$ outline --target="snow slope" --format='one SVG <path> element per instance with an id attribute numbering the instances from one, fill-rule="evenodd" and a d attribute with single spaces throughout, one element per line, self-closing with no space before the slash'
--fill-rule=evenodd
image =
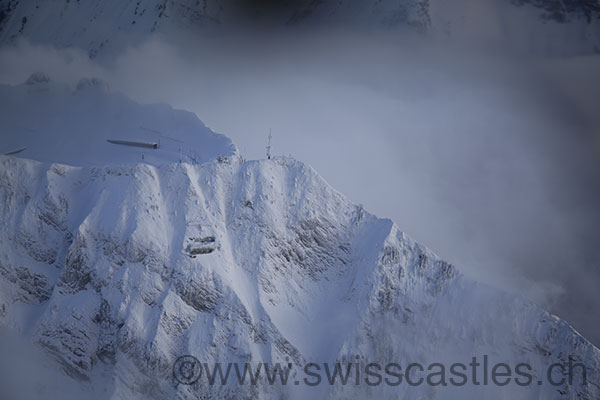
<path id="1" fill-rule="evenodd" d="M 183 161 L 191 163 L 199 163 L 234 154 L 238 151 L 227 137 L 212 132 L 193 113 L 173 109 L 166 105 L 140 105 L 119 94 L 111 92 L 105 83 L 96 79 L 82 79 L 74 89 L 51 82 L 43 73 L 33 74 L 24 85 L 12 86 L 0 86 L 0 107 L 2 114 L 0 121 L 0 154 L 10 153 L 25 148 L 19 155 L 24 157 L 46 162 L 59 162 L 71 165 L 84 166 L 143 162 L 153 164 Z M 106 140 L 120 140 L 157 145 L 157 149 L 110 143 Z"/>
<path id="2" fill-rule="evenodd" d="M 27 37 L 35 43 L 50 44 L 59 47 L 78 47 L 86 50 L 91 56 L 116 54 L 128 45 L 136 44 L 156 33 L 167 36 L 183 32 L 209 36 L 216 30 L 255 26 L 272 27 L 321 25 L 360 28 L 408 29 L 438 37 L 480 42 L 489 47 L 507 46 L 530 52 L 547 55 L 587 54 L 600 52 L 600 5 L 594 0 L 541 1 L 537 0 L 402 0 L 366 1 L 349 0 L 323 1 L 305 0 L 281 2 L 261 2 L 226 0 L 113 0 L 63 1 L 27 0 L 0 0 L 0 43 L 14 43 L 18 37 Z"/>
<path id="3" fill-rule="evenodd" d="M 401 232 L 392 221 L 375 217 L 330 187 L 312 168 L 290 158 L 246 162 L 233 150 L 228 155 L 193 164 L 175 161 L 170 153 L 155 153 L 165 159 L 141 162 L 134 153 L 107 160 L 105 164 L 68 166 L 63 159 L 32 161 L 25 152 L 0 159 L 0 325 L 40 345 L 54 360 L 67 378 L 90 398 L 135 399 L 252 398 L 256 399 L 321 398 L 508 399 L 596 399 L 600 397 L 600 352 L 566 323 L 527 302 L 465 278 L 459 271 Z M 204 362 L 289 362 L 300 372 L 304 363 L 349 360 L 408 363 L 466 362 L 486 354 L 497 362 L 532 364 L 536 382 L 551 363 L 572 360 L 585 363 L 589 370 L 586 384 L 579 376 L 572 385 L 492 386 L 437 387 L 425 386 L 356 386 L 236 385 L 177 385 L 171 368 L 176 359 L 187 353 Z M 44 91 L 15 87 L 0 90 L 5 105 L 23 95 L 35 98 L 72 96 L 59 87 Z M 88 100 L 93 104 L 127 102 L 122 97 L 99 91 Z M 20 392 L 1 375 L 0 398 L 19 398 Z M 73 139 L 79 131 L 54 129 L 49 132 Z M 41 385 L 45 398 L 61 398 L 61 389 L 47 390 Z M 37 376 L 31 376 L 31 390 L 37 390 Z M 205 130 L 199 142 L 214 139 Z M 205 249 L 192 258 L 192 249 Z M 9 117 L 2 107 L 1 119 Z"/>

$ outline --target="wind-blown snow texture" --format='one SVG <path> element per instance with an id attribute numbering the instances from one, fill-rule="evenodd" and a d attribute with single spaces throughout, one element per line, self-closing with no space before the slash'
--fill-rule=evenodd
<path id="1" fill-rule="evenodd" d="M 182 114 L 188 126 L 197 129 L 197 142 L 190 142 L 187 151 L 215 139 L 231 152 L 180 163 L 171 153 L 157 149 L 152 162 L 141 162 L 137 153 L 98 153 L 109 158 L 103 166 L 99 154 L 89 166 L 87 151 L 56 153 L 54 157 L 43 151 L 52 138 L 41 139 L 41 147 L 32 137 L 44 138 L 42 125 L 34 136 L 20 136 L 31 152 L 0 157 L 0 325 L 38 344 L 53 356 L 72 383 L 90 396 L 119 399 L 180 398 L 396 398 L 459 399 L 470 398 L 599 399 L 600 352 L 563 321 L 518 298 L 466 279 L 457 269 L 406 236 L 392 221 L 375 217 L 334 190 L 310 167 L 289 158 L 245 162 L 226 139 L 217 138 L 190 114 Z M 322 385 L 310 390 L 301 386 L 236 385 L 176 385 L 171 371 L 176 358 L 189 353 L 203 362 L 291 362 L 299 372 L 304 362 L 359 358 L 363 361 L 392 362 L 470 362 L 472 356 L 488 355 L 500 363 L 530 362 L 540 379 L 548 365 L 571 358 L 588 366 L 587 385 L 576 379 L 572 386 L 553 387 L 547 384 L 528 388 L 467 385 L 463 388 L 335 386 Z M 130 126 L 132 115 L 155 118 L 156 106 L 142 106 L 102 90 L 89 95 L 46 86 L 44 90 L 24 86 L 0 88 L 4 105 L 24 99 L 38 105 L 50 98 L 60 100 L 57 107 L 78 103 L 84 115 L 90 106 L 100 113 L 124 106 L 137 112 L 113 123 Z M 49 131 L 63 140 L 76 139 L 79 118 L 65 118 L 73 109 L 56 114 Z M 160 108 L 175 126 L 161 125 L 168 132 L 179 132 L 176 122 L 181 113 Z M 23 112 L 23 125 L 38 117 Z M 177 137 L 196 140 L 189 129 Z M 193 258 L 189 254 L 198 247 L 207 250 Z M 21 391 L 14 388 L 6 395 L 16 399 Z M 54 392 L 43 386 L 45 399 Z M 78 166 L 64 165 L 63 157 Z M 0 385 L 7 394 L 10 383 Z"/>

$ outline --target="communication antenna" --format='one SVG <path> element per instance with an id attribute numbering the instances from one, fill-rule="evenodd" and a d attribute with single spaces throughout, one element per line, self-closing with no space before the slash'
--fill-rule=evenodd
<path id="1" fill-rule="evenodd" d="M 267 159 L 271 159 L 271 142 L 272 138 L 271 129 L 269 129 L 268 144 L 266 147 L 267 153 L 266 152 L 267 158 Z"/>

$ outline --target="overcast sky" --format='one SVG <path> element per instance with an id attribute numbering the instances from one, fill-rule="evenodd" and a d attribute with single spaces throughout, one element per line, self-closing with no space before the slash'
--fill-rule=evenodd
<path id="1" fill-rule="evenodd" d="M 292 156 L 313 166 L 331 185 L 378 216 L 392 218 L 400 228 L 473 277 L 522 294 L 564 318 L 595 343 L 600 345 L 600 156 L 600 117 L 597 109 L 600 98 L 600 55 L 552 59 L 528 56 L 511 51 L 433 42 L 419 37 L 340 31 L 290 31 L 279 34 L 226 35 L 208 40 L 196 38 L 174 41 L 156 37 L 119 55 L 114 61 L 98 63 L 88 59 L 84 52 L 43 47 L 22 42 L 18 47 L 0 49 L 0 83 L 22 83 L 30 73 L 41 69 L 55 79 L 73 83 L 83 76 L 100 76 L 113 88 L 144 102 L 164 102 L 193 111 L 211 128 L 230 137 L 248 159 L 263 158 L 269 129 L 273 131 L 273 154 Z"/>

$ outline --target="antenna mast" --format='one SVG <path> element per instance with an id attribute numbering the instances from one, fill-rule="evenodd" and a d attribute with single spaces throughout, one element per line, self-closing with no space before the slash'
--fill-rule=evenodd
<path id="1" fill-rule="evenodd" d="M 267 158 L 267 159 L 271 159 L 271 142 L 272 138 L 271 129 L 269 129 L 268 144 L 266 147 L 267 153 L 266 152 Z"/>

